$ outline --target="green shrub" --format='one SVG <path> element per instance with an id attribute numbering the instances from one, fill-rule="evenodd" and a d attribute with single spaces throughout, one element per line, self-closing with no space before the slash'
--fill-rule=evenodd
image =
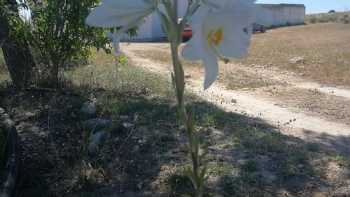
<path id="1" fill-rule="evenodd" d="M 6 68 L 6 66 L 2 51 L 0 48 L 0 74 L 4 72 Z"/>
<path id="2" fill-rule="evenodd" d="M 35 54 L 37 61 L 43 65 L 40 69 L 43 80 L 47 80 L 53 86 L 57 85 L 59 79 L 58 76 L 60 69 L 74 62 L 87 61 L 89 55 L 92 48 L 104 49 L 109 52 L 109 48 L 106 47 L 109 41 L 105 36 L 104 30 L 90 27 L 85 24 L 85 19 L 89 13 L 90 9 L 98 4 L 100 0 L 44 0 L 41 4 L 35 3 L 32 4 L 33 16 L 33 27 L 31 28 L 26 40 L 33 46 L 33 54 Z"/>
<path id="3" fill-rule="evenodd" d="M 312 23 L 310 24 L 319 23 L 330 23 L 328 22 L 336 23 L 340 23 L 349 24 L 350 22 L 349 12 L 342 12 L 344 13 L 339 12 L 340 13 L 327 13 L 317 14 L 307 15 L 306 18 L 306 23 Z"/>
<path id="4" fill-rule="evenodd" d="M 347 24 L 349 24 L 350 22 L 350 18 L 348 14 L 346 14 L 340 19 L 342 23 Z"/>
<path id="5" fill-rule="evenodd" d="M 309 20 L 311 24 L 312 22 L 312 24 L 317 23 L 317 18 L 313 16 L 312 18 L 311 16 Z"/>

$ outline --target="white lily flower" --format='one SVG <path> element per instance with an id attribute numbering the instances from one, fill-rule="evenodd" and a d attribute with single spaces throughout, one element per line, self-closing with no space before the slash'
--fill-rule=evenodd
<path id="1" fill-rule="evenodd" d="M 31 24 L 32 22 L 32 13 L 30 8 L 28 4 L 25 0 L 16 0 L 16 3 L 19 5 L 18 10 L 19 16 L 23 22 L 28 23 L 26 24 Z"/>
<path id="2" fill-rule="evenodd" d="M 226 61 L 233 58 L 240 58 L 247 54 L 252 33 L 254 18 L 254 0 L 202 0 L 204 2 L 192 17 L 191 23 L 193 31 L 193 37 L 184 48 L 181 55 L 186 59 L 194 61 L 201 59 L 205 67 L 205 76 L 204 89 L 209 88 L 212 83 L 217 79 L 218 73 L 218 59 Z"/>
<path id="3" fill-rule="evenodd" d="M 86 24 L 91 26 L 107 28 L 118 27 L 123 27 L 127 26 L 131 28 L 145 17 L 153 12 L 157 7 L 157 1 L 153 0 L 102 0 L 102 4 L 92 10 L 92 11 L 89 15 L 86 20 Z"/>

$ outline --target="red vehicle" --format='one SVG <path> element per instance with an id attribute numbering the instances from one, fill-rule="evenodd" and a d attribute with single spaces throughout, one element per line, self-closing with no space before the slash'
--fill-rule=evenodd
<path id="1" fill-rule="evenodd" d="M 192 29 L 190 25 L 188 24 L 186 24 L 183 32 L 182 33 L 182 38 L 184 42 L 185 42 L 191 39 L 192 35 L 193 35 L 192 33 Z M 179 18 L 178 20 L 179 24 L 182 20 L 182 18 Z"/>
<path id="2" fill-rule="evenodd" d="M 190 40 L 193 35 L 191 26 L 190 25 L 186 25 L 183 32 L 182 33 L 182 37 L 184 42 L 188 41 L 189 40 Z M 265 26 L 260 24 L 254 23 L 253 26 L 253 33 L 255 33 L 259 32 L 264 33 L 266 32 L 266 28 Z"/>
<path id="3" fill-rule="evenodd" d="M 183 41 L 187 42 L 186 41 L 190 40 L 193 34 L 192 33 L 192 27 L 191 29 L 190 25 L 186 25 L 183 32 L 182 31 L 182 35 Z"/>

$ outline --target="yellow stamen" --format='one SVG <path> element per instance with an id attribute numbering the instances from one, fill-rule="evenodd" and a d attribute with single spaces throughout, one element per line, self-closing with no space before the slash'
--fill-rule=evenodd
<path id="1" fill-rule="evenodd" d="M 222 42 L 224 37 L 224 33 L 223 28 L 219 28 L 219 29 L 211 31 L 210 32 L 208 35 L 208 40 L 209 44 L 211 44 L 217 46 Z"/>

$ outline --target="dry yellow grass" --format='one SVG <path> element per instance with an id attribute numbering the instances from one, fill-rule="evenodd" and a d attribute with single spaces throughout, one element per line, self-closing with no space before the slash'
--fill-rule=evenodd
<path id="1" fill-rule="evenodd" d="M 307 77 L 322 83 L 350 86 L 350 25 L 330 23 L 321 24 L 282 28 L 269 31 L 268 33 L 255 35 L 253 38 L 252 45 L 248 57 L 237 62 L 247 65 L 255 64 L 273 66 L 293 71 Z M 290 63 L 290 58 L 300 57 L 304 58 L 304 62 L 297 64 Z"/>
<path id="2" fill-rule="evenodd" d="M 9 79 L 8 72 L 6 67 L 5 62 L 1 48 L 0 49 L 0 83 L 5 82 L 3 81 L 8 81 Z"/>
<path id="3" fill-rule="evenodd" d="M 340 23 L 349 24 L 350 22 L 350 12 L 338 12 L 334 13 L 329 13 L 313 14 L 307 15 L 305 21 L 309 24 L 317 23 L 336 22 Z"/>
<path id="4" fill-rule="evenodd" d="M 268 31 L 267 33 L 254 35 L 252 41 L 252 45 L 250 49 L 249 54 L 245 59 L 237 60 L 234 63 L 242 64 L 246 66 L 259 65 L 265 68 L 270 67 L 277 67 L 286 70 L 292 71 L 305 77 L 323 84 L 334 85 L 339 85 L 350 86 L 350 25 L 331 23 L 325 23 L 311 25 L 281 28 Z M 240 71 L 236 71 L 235 68 L 226 68 L 227 73 L 222 73 L 222 79 L 229 87 L 236 88 L 237 80 L 243 81 L 245 83 L 237 83 L 250 88 L 252 83 L 246 83 L 244 79 L 250 80 L 254 80 L 252 87 L 259 87 L 267 85 L 260 80 L 256 80 L 260 76 L 243 76 Z M 168 45 L 151 45 L 146 48 L 141 48 L 135 52 L 142 57 L 169 64 L 171 60 Z M 185 67 L 200 68 L 198 63 L 189 62 L 185 61 Z M 291 63 L 290 60 L 296 57 L 304 58 L 302 63 Z M 221 69 L 225 70 L 226 67 Z"/>

